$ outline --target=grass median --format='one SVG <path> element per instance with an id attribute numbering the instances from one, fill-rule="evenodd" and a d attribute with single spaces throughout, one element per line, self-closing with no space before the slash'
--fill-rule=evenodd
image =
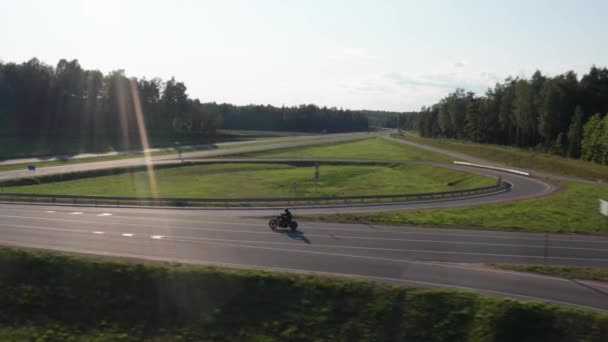
<path id="1" fill-rule="evenodd" d="M 490 161 L 523 168 L 548 172 L 589 179 L 596 179 L 608 181 L 608 166 L 601 165 L 591 162 L 538 152 L 531 149 L 524 149 L 507 146 L 487 144 L 481 144 L 459 140 L 452 139 L 430 138 L 424 138 L 412 132 L 404 133 L 395 137 L 418 143 L 468 155 Z"/>
<path id="2" fill-rule="evenodd" d="M 343 214 L 324 216 L 312 216 L 308 218 L 320 220 L 347 222 L 362 222 L 384 224 L 406 224 L 462 228 L 476 228 L 521 231 L 562 233 L 597 234 L 608 234 L 608 220 L 598 212 L 599 205 L 598 198 L 608 199 L 608 185 L 594 185 L 575 182 L 566 182 L 562 190 L 552 196 L 506 203 L 482 205 L 473 207 L 430 209 L 382 213 L 372 214 Z"/>
<path id="3" fill-rule="evenodd" d="M 516 302 L 459 290 L 422 290 L 339 278 L 173 264 L 141 264 L 130 262 L 26 251 L 4 248 L 0 250 L 0 305 L 0 340 L 87 341 L 273 341 L 278 340 L 301 341 L 383 341 L 390 340 L 423 341 L 601 341 L 608 339 L 608 318 L 606 314 L 535 302 Z"/>
<path id="4" fill-rule="evenodd" d="M 451 158 L 421 149 L 389 141 L 379 137 L 351 142 L 344 142 L 313 146 L 282 149 L 270 151 L 265 151 L 242 154 L 241 157 L 278 158 L 327 158 L 360 159 L 391 160 L 400 161 L 435 161 L 452 162 Z"/>
<path id="5" fill-rule="evenodd" d="M 313 165 L 267 164 L 225 163 L 227 164 L 201 164 L 167 167 L 156 170 L 152 179 L 161 196 L 166 197 L 226 198 L 259 197 L 307 197 L 414 193 L 444 191 L 481 187 L 495 184 L 496 180 L 489 177 L 436 167 L 412 164 L 374 165 L 347 165 L 321 164 L 320 169 L 320 179 L 316 180 L 314 176 L 315 169 Z M 59 181 L 50 181 L 43 178 L 39 179 L 39 184 L 1 187 L 0 191 L 9 192 L 83 195 L 134 196 L 148 197 L 152 195 L 150 174 L 146 171 L 138 171 L 110 175 Z"/>

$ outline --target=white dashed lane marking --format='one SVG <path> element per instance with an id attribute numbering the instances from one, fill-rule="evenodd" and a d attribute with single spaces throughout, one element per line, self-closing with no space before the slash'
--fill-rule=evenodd
<path id="1" fill-rule="evenodd" d="M 45 211 L 45 213 L 55 213 L 55 211 L 47 210 L 49 211 Z"/>
<path id="2" fill-rule="evenodd" d="M 97 216 L 102 216 L 100 217 L 106 216 L 110 216 L 113 214 L 109 213 L 100 213 L 102 214 L 98 214 Z"/>
<path id="3" fill-rule="evenodd" d="M 162 235 L 152 235 L 151 238 L 154 239 L 162 239 L 166 236 Z"/>
<path id="4" fill-rule="evenodd" d="M 69 214 L 73 215 L 79 215 L 84 213 L 81 212 L 73 212 Z"/>
<path id="5" fill-rule="evenodd" d="M 104 234 L 104 232 L 102 231 L 93 231 L 93 234 Z"/>
<path id="6" fill-rule="evenodd" d="M 132 233 L 123 233 L 122 236 L 127 237 L 133 237 L 134 234 Z"/>

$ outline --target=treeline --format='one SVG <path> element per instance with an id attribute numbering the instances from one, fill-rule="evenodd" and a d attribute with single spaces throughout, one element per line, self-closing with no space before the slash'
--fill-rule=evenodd
<path id="1" fill-rule="evenodd" d="M 212 104 L 222 116 L 225 129 L 252 130 L 289 131 L 314 132 L 333 132 L 366 131 L 369 127 L 369 121 L 364 111 L 356 111 L 325 107 L 321 107 L 311 104 L 292 107 L 276 107 L 269 105 L 255 105 L 237 106 L 229 104 Z"/>
<path id="2" fill-rule="evenodd" d="M 89 151 L 104 149 L 110 146 L 116 149 L 141 148 L 142 126 L 150 140 L 160 145 L 176 140 L 194 142 L 214 136 L 217 129 L 282 130 L 291 131 L 326 132 L 368 131 L 369 121 L 366 112 L 305 105 L 294 107 L 278 107 L 258 105 L 237 106 L 228 104 L 204 103 L 188 96 L 186 85 L 173 79 L 168 80 L 128 77 L 122 69 L 105 74 L 97 70 L 86 70 L 75 60 L 61 59 L 55 67 L 34 58 L 21 64 L 0 62 L 0 138 L 25 142 L 35 141 L 49 144 L 78 145 L 78 150 Z"/>
<path id="3" fill-rule="evenodd" d="M 186 85 L 173 79 L 168 80 L 127 77 L 122 69 L 105 75 L 98 70 L 84 70 L 77 60 L 60 60 L 56 67 L 45 64 L 34 58 L 22 64 L 9 63 L 0 65 L 0 134 L 5 138 L 13 138 L 25 141 L 32 140 L 55 142 L 68 141 L 79 144 L 90 150 L 109 145 L 119 148 L 139 148 L 144 126 L 149 138 L 185 135 L 209 135 L 222 126 L 222 119 L 215 107 L 191 98 L 186 94 Z"/>
<path id="4" fill-rule="evenodd" d="M 532 147 L 551 153 L 608 164 L 608 81 L 608 69 L 593 66 L 590 71 L 579 79 L 575 73 L 571 71 L 552 77 L 543 76 L 538 70 L 530 79 L 518 78 L 508 78 L 503 82 L 488 90 L 484 96 L 477 96 L 473 93 L 458 89 L 430 107 L 423 107 L 414 124 L 421 135 L 427 137 L 444 137 L 470 140 L 476 142 Z"/>
<path id="5" fill-rule="evenodd" d="M 398 128 L 399 124 L 399 120 L 402 113 L 396 112 L 384 111 L 364 110 L 359 112 L 363 114 L 368 118 L 369 126 L 375 128 Z"/>

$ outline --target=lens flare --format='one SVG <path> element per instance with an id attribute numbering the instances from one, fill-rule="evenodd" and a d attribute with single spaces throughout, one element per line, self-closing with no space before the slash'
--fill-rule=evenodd
<path id="1" fill-rule="evenodd" d="M 156 178 L 154 168 L 149 149 L 150 148 L 147 131 L 144 120 L 140 98 L 135 80 L 131 79 L 129 82 L 133 104 L 139 136 L 144 155 L 145 164 L 146 163 L 149 187 L 151 195 L 157 199 L 159 197 L 157 181 Z"/>

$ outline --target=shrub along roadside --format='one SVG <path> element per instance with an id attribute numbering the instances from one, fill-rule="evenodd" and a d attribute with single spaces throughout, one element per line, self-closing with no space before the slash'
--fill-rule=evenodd
<path id="1" fill-rule="evenodd" d="M 18 250 L 7 248 L 0 251 L 0 337 L 8 339 L 45 337 L 49 340 L 85 339 L 100 340 L 184 340 L 331 340 L 488 341 L 599 341 L 608 339 L 608 315 L 541 303 L 510 301 L 463 291 L 445 290 L 421 290 L 334 278 L 172 264 L 148 265 Z"/>

